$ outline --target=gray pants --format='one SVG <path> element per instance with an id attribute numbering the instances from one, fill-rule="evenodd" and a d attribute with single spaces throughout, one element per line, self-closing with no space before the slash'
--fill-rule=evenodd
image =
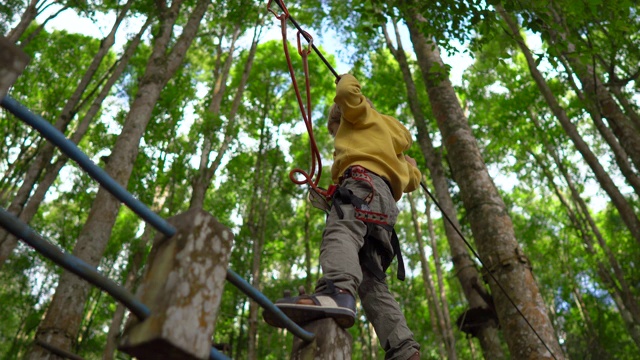
<path id="1" fill-rule="evenodd" d="M 355 211 L 351 204 L 340 205 L 344 215 L 341 220 L 334 206 L 327 219 L 321 247 L 320 260 L 324 276 L 318 281 L 316 292 L 326 289 L 326 280 L 331 280 L 336 287 L 349 291 L 353 295 L 358 294 L 368 320 L 371 322 L 386 353 L 385 359 L 406 360 L 421 348 L 413 338 L 413 334 L 407 326 L 406 320 L 398 304 L 391 294 L 385 280 L 380 280 L 360 265 L 358 254 L 364 244 L 367 226 L 364 222 L 355 218 Z M 373 196 L 369 204 L 370 211 L 386 214 L 388 217 L 387 221 L 391 226 L 396 222 L 398 211 L 395 201 L 386 183 L 377 175 L 369 173 L 373 186 L 373 190 L 368 182 L 349 178 L 342 182 L 341 186 L 347 188 L 362 199 L 368 198 L 373 191 Z M 379 226 L 373 226 L 373 234 L 388 250 L 392 249 L 390 242 L 391 233 Z M 381 260 L 378 256 L 377 261 Z"/>

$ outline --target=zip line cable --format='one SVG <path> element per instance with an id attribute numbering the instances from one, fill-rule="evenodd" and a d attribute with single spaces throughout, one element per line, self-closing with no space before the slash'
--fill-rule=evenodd
<path id="1" fill-rule="evenodd" d="M 311 125 L 311 106 L 308 73 L 307 56 L 310 52 L 307 48 L 304 52 L 301 48 L 300 39 L 300 35 L 302 35 L 322 61 L 337 79 L 341 78 L 313 43 L 312 37 L 305 31 L 300 26 L 290 14 L 282 0 L 269 0 L 267 8 L 281 23 L 285 55 L 287 60 L 292 80 L 296 93 L 302 114 L 309 133 L 312 150 L 312 169 L 309 175 L 300 169 L 295 169 L 290 173 L 290 177 L 293 182 L 300 185 L 308 182 L 310 186 L 321 194 L 326 196 L 327 192 L 321 189 L 316 186 L 319 180 L 320 172 L 318 172 L 318 177 L 315 182 L 310 180 L 314 174 L 316 160 L 321 168 L 321 164 Z M 297 38 L 298 40 L 298 52 L 302 56 L 304 68 L 307 93 L 307 105 L 306 114 L 304 107 L 296 82 L 286 42 L 286 21 L 288 18 L 298 30 Z M 505 296 L 509 302 L 516 310 L 553 358 L 558 359 L 530 322 L 518 307 L 502 285 L 491 271 L 486 271 Z M 461 232 L 449 217 L 432 194 L 428 189 L 423 181 L 419 182 L 423 189 L 433 201 L 444 217 L 462 239 L 471 252 L 484 268 L 487 268 L 479 255 Z M 278 14 L 271 9 L 271 2 L 275 2 L 284 13 Z M 302 174 L 307 178 L 303 181 L 299 181 L 293 178 L 295 171 Z"/>
<path id="2" fill-rule="evenodd" d="M 334 69 L 329 63 L 323 55 L 312 42 L 311 38 L 300 26 L 296 21 L 289 13 L 284 3 L 279 0 L 270 0 L 266 8 L 275 15 L 279 20 L 280 18 L 270 7 L 272 1 L 274 1 L 286 15 L 286 16 L 293 24 L 297 28 L 299 32 L 301 32 L 306 40 L 310 43 L 312 48 L 319 57 L 336 78 L 340 77 Z"/>

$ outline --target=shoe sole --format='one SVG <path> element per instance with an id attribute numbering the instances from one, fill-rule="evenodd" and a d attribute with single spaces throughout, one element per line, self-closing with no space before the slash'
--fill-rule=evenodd
<path id="1" fill-rule="evenodd" d="M 277 307 L 294 322 L 299 325 L 304 325 L 312 321 L 327 318 L 333 318 L 341 328 L 349 328 L 353 326 L 355 322 L 355 313 L 347 308 L 337 307 L 331 307 L 312 305 L 290 304 L 276 304 Z M 285 324 L 280 318 L 270 311 L 264 309 L 263 314 L 264 320 L 270 325 L 275 327 L 284 328 Z"/>

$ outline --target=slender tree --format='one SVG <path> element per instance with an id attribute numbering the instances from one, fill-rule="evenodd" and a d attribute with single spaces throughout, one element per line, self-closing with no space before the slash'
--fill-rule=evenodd
<path id="1" fill-rule="evenodd" d="M 634 294 L 627 280 L 627 276 L 624 272 L 621 265 L 605 240 L 594 220 L 585 202 L 580 195 L 570 173 L 560 159 L 553 146 L 543 138 L 544 148 L 552 159 L 555 165 L 562 175 L 570 191 L 571 198 L 575 204 L 576 211 L 564 197 L 553 181 L 553 176 L 548 168 L 539 156 L 532 154 L 542 169 L 547 179 L 552 186 L 556 195 L 563 204 L 573 225 L 583 239 L 586 251 L 595 259 L 597 272 L 606 288 L 611 292 L 632 338 L 640 348 L 640 329 L 638 299 Z M 607 262 L 606 264 L 599 260 L 596 244 L 600 246 L 600 251 L 604 252 Z M 533 121 L 539 130 L 541 127 L 537 118 L 532 116 Z"/>
<path id="2" fill-rule="evenodd" d="M 447 341 L 443 341 L 445 337 L 441 319 L 443 317 L 442 310 L 436 299 L 436 292 L 430 267 L 429 261 L 426 254 L 422 230 L 418 220 L 417 211 L 413 197 L 410 193 L 407 197 L 410 205 L 411 213 L 419 251 L 422 270 L 422 274 L 429 311 L 431 328 L 439 340 L 436 341 L 440 358 L 447 358 L 447 352 L 450 352 L 450 343 Z"/>
<path id="3" fill-rule="evenodd" d="M 438 287 L 438 303 L 442 313 L 442 318 L 443 324 L 441 325 L 447 348 L 448 359 L 457 359 L 457 355 L 455 345 L 455 340 L 452 323 L 450 318 L 449 305 L 446 297 L 445 288 L 440 257 L 437 245 L 437 241 L 433 221 L 431 215 L 431 204 L 427 199 L 425 212 L 427 219 L 427 225 L 432 252 L 432 256 L 434 260 L 434 265 Z"/>
<path id="4" fill-rule="evenodd" d="M 226 115 L 227 121 L 224 127 L 223 137 L 214 160 L 210 161 L 212 150 L 212 142 L 211 137 L 215 136 L 211 124 L 213 119 L 220 119 L 220 108 L 226 88 L 226 84 L 232 62 L 235 42 L 240 32 L 240 24 L 236 25 L 232 37 L 231 46 L 224 64 L 221 68 L 215 70 L 218 76 L 212 89 L 211 100 L 204 117 L 205 121 L 209 123 L 204 125 L 204 135 L 198 174 L 192 181 L 193 190 L 191 200 L 190 207 L 203 207 L 205 192 L 209 187 L 214 176 L 233 140 L 237 132 L 236 119 L 238 109 L 243 98 L 243 93 L 251 71 L 262 29 L 262 17 L 254 27 L 254 34 L 246 61 L 232 104 L 231 112 Z"/>
<path id="5" fill-rule="evenodd" d="M 543 18 L 548 19 L 550 23 L 544 27 L 545 33 L 553 45 L 558 49 L 559 55 L 567 59 L 574 73 L 581 82 L 586 99 L 598 109 L 602 116 L 608 120 L 608 124 L 636 168 L 636 170 L 640 170 L 640 133 L 633 125 L 613 96 L 604 85 L 597 70 L 592 64 L 586 63 L 580 58 L 581 49 L 573 40 L 572 32 L 560 6 L 549 5 L 545 10 L 539 8 L 538 11 L 548 11 Z"/>

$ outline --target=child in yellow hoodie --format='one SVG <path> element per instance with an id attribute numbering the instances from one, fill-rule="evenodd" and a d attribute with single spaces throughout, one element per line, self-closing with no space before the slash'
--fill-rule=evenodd
<path id="1" fill-rule="evenodd" d="M 336 95 L 328 120 L 329 131 L 334 137 L 334 162 L 331 170 L 333 182 L 339 185 L 333 199 L 333 205 L 327 218 L 321 247 L 320 260 L 324 276 L 318 281 L 314 294 L 281 299 L 275 303 L 289 318 L 300 324 L 326 317 L 333 317 L 339 325 L 346 328 L 351 327 L 355 321 L 355 295 L 359 296 L 367 318 L 372 323 L 386 353 L 385 359 L 419 359 L 419 344 L 415 341 L 398 304 L 390 293 L 385 280 L 385 272 L 395 255 L 399 259 L 398 277 L 404 279 L 404 268 L 397 237 L 393 229 L 398 213 L 396 203 L 404 193 L 413 191 L 419 187 L 422 173 L 417 169 L 415 160 L 403 154 L 412 144 L 411 133 L 396 119 L 378 112 L 361 92 L 361 86 L 352 75 L 344 74 L 337 81 Z M 277 318 L 268 312 L 264 312 L 264 319 L 273 326 L 284 327 Z"/>

